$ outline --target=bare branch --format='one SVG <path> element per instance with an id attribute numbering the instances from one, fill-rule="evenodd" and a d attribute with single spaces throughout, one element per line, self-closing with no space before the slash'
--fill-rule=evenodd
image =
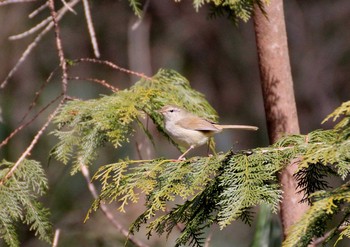
<path id="1" fill-rule="evenodd" d="M 9 39 L 10 40 L 16 40 L 24 38 L 38 31 L 50 23 L 52 19 L 51 16 L 49 16 L 36 25 L 30 29 L 22 33 L 15 35 L 10 36 Z"/>
<path id="2" fill-rule="evenodd" d="M 92 20 L 89 3 L 88 0 L 82 0 L 83 2 L 84 10 L 87 23 L 90 36 L 91 41 L 93 48 L 95 56 L 95 57 L 99 58 L 100 56 L 100 54 L 97 41 L 95 32 Z"/>
<path id="3" fill-rule="evenodd" d="M 1 148 L 8 143 L 8 141 L 14 137 L 17 133 L 26 127 L 30 124 L 42 113 L 50 106 L 54 103 L 60 98 L 63 96 L 63 93 L 62 93 L 59 95 L 48 104 L 44 107 L 31 119 L 27 122 L 23 124 L 18 127 L 6 138 L 0 143 L 0 148 Z"/>
<path id="4" fill-rule="evenodd" d="M 48 2 L 46 2 L 40 6 L 29 14 L 28 17 L 31 18 L 35 17 L 35 16 L 48 7 Z"/>
<path id="5" fill-rule="evenodd" d="M 58 246 L 58 242 L 60 234 L 60 229 L 58 229 L 60 228 L 56 229 L 54 236 L 53 243 L 52 242 L 52 247 L 57 247 Z"/>
<path id="6" fill-rule="evenodd" d="M 117 230 L 123 235 L 127 238 L 135 245 L 139 247 L 150 247 L 137 239 L 133 236 L 129 234 L 129 231 L 122 226 L 114 217 L 112 213 L 110 211 L 105 204 L 101 204 L 100 207 L 103 213 L 106 217 Z M 94 199 L 98 199 L 98 194 L 96 189 L 93 183 L 91 183 L 91 177 L 88 168 L 83 164 L 81 164 L 81 171 L 87 183 L 88 187 L 88 188 Z"/>
<path id="7" fill-rule="evenodd" d="M 96 63 L 106 65 L 112 68 L 128 74 L 134 75 L 148 80 L 152 80 L 152 78 L 145 75 L 145 74 L 132 71 L 121 67 L 111 62 L 105 60 L 101 60 L 90 58 L 83 58 L 75 60 L 74 61 L 75 63 L 86 62 Z"/>
<path id="8" fill-rule="evenodd" d="M 22 63 L 23 63 L 30 53 L 37 45 L 44 35 L 48 32 L 49 32 L 53 25 L 49 24 L 41 33 L 37 35 L 37 36 L 34 40 L 26 49 L 22 54 L 20 58 L 15 65 L 8 74 L 7 76 L 0 86 L 0 89 L 5 87 L 7 85 L 8 81 L 13 75 L 17 70 Z"/>
<path id="9" fill-rule="evenodd" d="M 77 13 L 74 9 L 70 7 L 68 3 L 64 0 L 61 0 L 64 5 L 65 6 L 66 6 L 69 11 L 76 15 L 77 15 Z"/>
<path id="10" fill-rule="evenodd" d="M 67 62 L 66 62 L 64 53 L 61 40 L 60 37 L 60 30 L 58 25 L 57 14 L 55 10 L 54 4 L 54 0 L 47 0 L 49 1 L 49 5 L 50 11 L 54 26 L 56 41 L 56 49 L 57 47 L 58 54 L 60 61 L 60 65 L 62 69 L 62 91 L 65 96 L 67 93 L 68 81 L 67 66 Z"/>
<path id="11" fill-rule="evenodd" d="M 35 96 L 27 111 L 22 118 L 20 122 L 20 124 L 24 122 L 29 113 L 36 104 L 39 98 L 39 97 L 44 89 L 47 85 L 53 76 L 56 70 L 56 68 L 49 76 L 45 82 L 43 82 L 40 88 L 35 94 Z"/>
<path id="12" fill-rule="evenodd" d="M 91 81 L 101 85 L 109 89 L 114 92 L 117 92 L 119 89 L 111 85 L 111 84 L 104 80 L 93 78 L 83 78 L 76 76 L 74 77 L 69 77 L 68 80 L 82 80 Z"/>
<path id="13" fill-rule="evenodd" d="M 54 26 L 52 22 L 47 22 L 49 23 L 44 30 L 39 33 L 32 43 L 28 45 L 26 49 L 22 54 L 22 55 L 15 65 L 11 70 L 5 79 L 0 86 L 0 89 L 5 87 L 7 85 L 8 81 L 13 75 L 17 70 L 22 63 L 23 63 L 30 53 L 37 45 L 44 35 L 50 31 L 53 27 Z M 64 5 L 59 12 L 57 16 L 57 21 L 59 21 L 64 15 L 68 10 Z M 70 7 L 72 7 L 82 0 L 72 0 L 72 1 L 68 3 Z"/>
<path id="14" fill-rule="evenodd" d="M 332 230 L 328 232 L 327 232 L 321 237 L 315 239 L 310 243 L 314 246 L 316 246 L 322 243 L 328 239 L 332 234 L 334 234 L 335 231 L 340 232 L 344 231 L 347 227 L 346 225 L 340 225 L 339 227 Z"/>
<path id="15" fill-rule="evenodd" d="M 2 185 L 5 181 L 11 177 L 18 167 L 27 156 L 30 155 L 31 152 L 34 147 L 37 143 L 39 139 L 42 135 L 51 122 L 58 112 L 58 111 L 60 107 L 63 103 L 63 99 L 61 102 L 55 110 L 49 116 L 47 120 L 40 130 L 37 133 L 30 144 L 27 148 L 22 154 L 15 164 L 0 181 L 0 185 Z"/>
<path id="16" fill-rule="evenodd" d="M 209 247 L 210 245 L 210 244 L 212 237 L 213 233 L 211 232 L 210 232 L 205 241 L 205 243 L 204 247 Z"/>
<path id="17" fill-rule="evenodd" d="M 30 2 L 34 2 L 38 0 L 5 0 L 0 2 L 0 6 L 11 4 L 22 3 Z"/>

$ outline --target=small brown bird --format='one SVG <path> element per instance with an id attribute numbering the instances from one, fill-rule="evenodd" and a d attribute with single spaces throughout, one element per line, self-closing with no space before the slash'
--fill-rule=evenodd
<path id="1" fill-rule="evenodd" d="M 254 131 L 258 130 L 258 127 L 254 126 L 244 125 L 222 125 L 211 122 L 205 119 L 195 115 L 179 107 L 171 105 L 166 105 L 158 111 L 164 116 L 165 125 L 165 129 L 167 133 L 175 143 L 188 149 L 177 159 L 182 159 L 189 151 L 196 147 L 203 145 L 207 142 L 209 138 L 225 129 L 238 129 Z"/>

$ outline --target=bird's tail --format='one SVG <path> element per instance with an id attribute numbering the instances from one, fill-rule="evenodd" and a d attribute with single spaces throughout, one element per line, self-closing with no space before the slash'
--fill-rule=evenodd
<path id="1" fill-rule="evenodd" d="M 257 131 L 258 129 L 259 128 L 255 126 L 245 125 L 218 125 L 214 124 L 216 125 L 214 126 L 220 129 L 237 129 L 253 131 Z"/>

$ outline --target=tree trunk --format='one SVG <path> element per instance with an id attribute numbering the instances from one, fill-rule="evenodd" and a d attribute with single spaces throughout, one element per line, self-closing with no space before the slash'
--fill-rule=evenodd
<path id="1" fill-rule="evenodd" d="M 262 87 L 267 124 L 270 143 L 274 143 L 284 134 L 297 134 L 300 132 L 299 127 L 295 100 L 290 65 L 286 32 L 283 7 L 283 0 L 271 0 L 269 5 L 265 7 L 267 17 L 263 14 L 257 6 L 255 6 L 254 23 L 259 61 L 260 76 Z M 281 217 L 284 236 L 290 226 L 298 220 L 308 207 L 306 203 L 299 203 L 303 195 L 297 194 L 296 185 L 297 185 L 293 175 L 298 166 L 295 164 L 291 163 L 287 168 L 283 170 L 280 176 L 280 181 L 283 192 L 283 199 L 281 203 Z"/>

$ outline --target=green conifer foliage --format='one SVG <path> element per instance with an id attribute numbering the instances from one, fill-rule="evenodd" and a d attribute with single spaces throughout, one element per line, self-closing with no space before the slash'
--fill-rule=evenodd
<path id="1" fill-rule="evenodd" d="M 16 230 L 18 221 L 20 221 L 30 227 L 29 229 L 35 231 L 35 235 L 44 240 L 50 243 L 52 238 L 52 232 L 51 225 L 49 221 L 49 212 L 41 203 L 37 201 L 38 197 L 44 194 L 48 187 L 46 176 L 40 164 L 33 160 L 24 160 L 16 170 L 12 176 L 4 181 L 4 183 L 0 185 L 0 238 L 3 238 L 8 245 L 12 247 L 20 246 L 20 244 Z M 0 179 L 3 179 L 9 170 L 13 167 L 14 163 L 13 163 L 4 160 L 0 162 Z"/>
<path id="2" fill-rule="evenodd" d="M 348 219 L 349 190 L 346 183 L 337 188 L 331 188 L 327 181 L 327 177 L 336 176 L 343 180 L 347 178 L 349 171 L 350 151 L 349 128 L 350 103 L 346 102 L 326 119 L 342 119 L 332 130 L 317 130 L 305 135 L 295 135 L 285 136 L 272 146 L 237 152 L 229 152 L 207 157 L 194 157 L 187 160 L 171 160 L 160 158 L 152 160 L 120 160 L 112 164 L 102 165 L 92 179 L 101 183 L 102 187 L 98 198 L 92 205 L 87 217 L 103 203 L 118 203 L 120 211 L 127 212 L 126 205 L 139 202 L 141 196 L 146 199 L 145 210 L 135 221 L 130 229 L 131 233 L 137 231 L 143 223 L 148 225 L 148 235 L 169 233 L 180 223 L 184 228 L 176 241 L 176 246 L 188 244 L 192 246 L 203 246 L 204 241 L 203 234 L 205 228 L 217 223 L 222 228 L 239 219 L 249 224 L 253 216 L 251 208 L 264 204 L 270 205 L 271 211 L 276 212 L 282 195 L 278 181 L 278 174 L 284 167 L 292 162 L 297 162 L 299 166 L 296 176 L 300 192 L 305 193 L 304 200 L 311 204 L 311 208 L 300 221 L 293 227 L 284 243 L 285 246 L 307 246 L 313 238 L 325 234 L 327 222 L 336 214 L 343 214 L 342 221 L 338 223 L 342 230 L 335 230 L 333 235 L 342 238 L 349 235 L 349 229 L 345 223 Z M 73 165 L 72 173 L 78 172 L 81 164 L 90 164 L 94 162 L 100 147 L 107 143 L 111 143 L 117 148 L 129 141 L 130 136 L 134 133 L 134 122 L 138 123 L 148 136 L 152 138 L 146 127 L 141 124 L 140 118 L 148 115 L 165 135 L 163 128 L 163 120 L 156 110 L 167 104 L 180 105 L 199 115 L 215 121 L 217 116 L 202 94 L 192 89 L 185 78 L 172 70 L 160 70 L 152 79 L 142 79 L 129 89 L 122 90 L 111 95 L 85 101 L 77 100 L 66 103 L 55 120 L 59 128 L 53 133 L 60 139 L 53 152 L 54 156 L 65 163 L 72 161 Z"/>

